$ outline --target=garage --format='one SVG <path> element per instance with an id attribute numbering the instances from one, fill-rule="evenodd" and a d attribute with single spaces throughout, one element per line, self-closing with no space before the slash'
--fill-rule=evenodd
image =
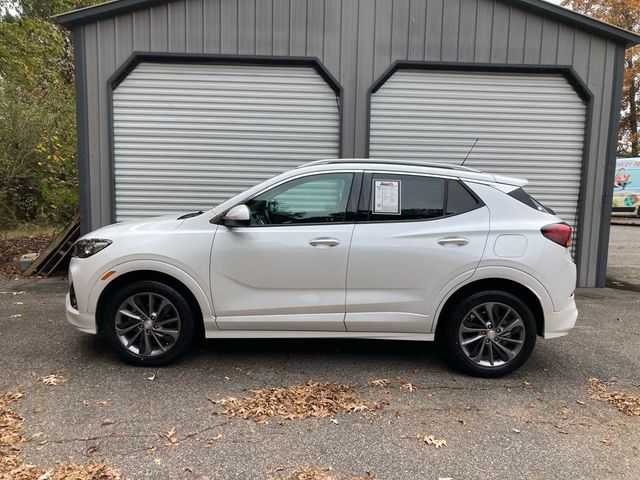
<path id="1" fill-rule="evenodd" d="M 312 66 L 256 66 L 250 65 L 158 63 L 147 60 L 140 63 L 113 89 L 114 178 L 115 182 L 115 220 L 119 221 L 208 209 L 262 181 L 306 161 L 339 156 L 339 95 Z"/>
<path id="2" fill-rule="evenodd" d="M 490 172 L 529 178 L 529 192 L 575 227 L 573 253 L 578 268 L 578 286 L 604 286 L 625 50 L 640 43 L 639 35 L 540 0 L 115 0 L 57 16 L 56 21 L 73 32 L 77 96 L 78 156 L 81 229 L 86 232 L 117 221 L 207 209 L 266 178 L 306 162 L 327 158 L 386 158 L 403 161 L 460 164 Z"/>
<path id="3" fill-rule="evenodd" d="M 371 101 L 369 156 L 373 158 L 405 159 L 440 162 L 444 159 L 455 159 L 455 163 L 492 173 L 527 178 L 530 182 L 527 189 L 538 201 L 551 208 L 566 222 L 576 226 L 580 194 L 588 95 L 570 84 L 563 74 L 546 73 L 459 71 L 430 70 L 426 65 L 423 69 L 398 68 L 372 90 Z"/>

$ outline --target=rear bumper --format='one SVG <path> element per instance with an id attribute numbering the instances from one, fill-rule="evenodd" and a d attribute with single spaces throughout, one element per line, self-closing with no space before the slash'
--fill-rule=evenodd
<path id="1" fill-rule="evenodd" d="M 97 328 L 94 314 L 90 313 L 81 313 L 71 305 L 70 294 L 68 293 L 65 300 L 66 316 L 68 322 L 79 330 L 86 333 L 97 334 Z"/>
<path id="2" fill-rule="evenodd" d="M 557 312 L 548 312 L 545 316 L 545 326 L 544 337 L 545 339 L 561 337 L 569 333 L 569 332 L 575 325 L 577 318 L 578 312 L 573 295 L 570 300 L 564 308 Z"/>

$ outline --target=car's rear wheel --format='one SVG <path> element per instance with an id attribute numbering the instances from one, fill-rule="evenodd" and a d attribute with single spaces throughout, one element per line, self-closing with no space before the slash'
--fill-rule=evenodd
<path id="1" fill-rule="evenodd" d="M 104 330 L 118 355 L 126 361 L 136 365 L 159 366 L 172 362 L 185 353 L 191 344 L 194 333 L 194 318 L 188 303 L 178 291 L 171 287 L 162 283 L 153 281 L 137 281 L 118 290 L 109 303 L 104 316 Z"/>
<path id="2" fill-rule="evenodd" d="M 447 351 L 457 367 L 467 373 L 482 377 L 499 377 L 510 373 L 519 368 L 528 359 L 534 348 L 537 334 L 535 318 L 530 308 L 516 296 L 508 292 L 496 291 L 486 291 L 472 294 L 453 308 L 445 326 L 444 335 Z"/>

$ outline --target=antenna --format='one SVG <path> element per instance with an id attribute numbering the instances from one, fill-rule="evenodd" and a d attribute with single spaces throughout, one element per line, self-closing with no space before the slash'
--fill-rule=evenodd
<path id="1" fill-rule="evenodd" d="M 465 157 L 462 163 L 461 164 L 462 167 L 472 152 L 479 140 L 479 136 L 475 141 L 474 143 Z"/>

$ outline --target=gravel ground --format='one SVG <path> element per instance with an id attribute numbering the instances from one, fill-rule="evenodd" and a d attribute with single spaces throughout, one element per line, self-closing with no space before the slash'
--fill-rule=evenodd
<path id="1" fill-rule="evenodd" d="M 25 418 L 25 435 L 33 438 L 23 446 L 24 461 L 46 466 L 73 456 L 76 461 L 103 460 L 133 479 L 266 479 L 275 467 L 330 466 L 333 474 L 346 479 L 371 473 L 378 479 L 497 479 L 600 478 L 637 479 L 640 468 L 640 417 L 627 416 L 608 403 L 590 398 L 589 377 L 618 380 L 614 390 L 640 395 L 640 293 L 610 289 L 578 291 L 580 317 L 576 329 L 566 338 L 539 342 L 529 363 L 517 373 L 499 380 L 474 379 L 450 371 L 431 344 L 363 341 L 210 341 L 176 365 L 158 370 L 130 367 L 119 362 L 101 339 L 79 333 L 65 323 L 62 304 L 67 285 L 61 280 L 16 281 L 0 279 L 0 291 L 25 293 L 0 295 L 0 393 L 22 389 L 26 395 L 15 407 Z M 228 417 L 209 398 L 248 396 L 252 389 L 300 384 L 309 381 L 354 385 L 358 393 L 369 400 L 389 403 L 374 413 L 340 413 L 333 419 L 271 420 L 267 423 Z M 53 373 L 64 375 L 69 380 L 60 386 L 46 386 L 36 378 Z M 429 434 L 448 443 L 439 449 L 420 440 Z M 378 379 L 391 379 L 389 387 L 370 386 L 368 382 Z M 175 428 L 174 445 L 161 435 Z M 399 386 L 411 382 L 414 391 Z"/>

